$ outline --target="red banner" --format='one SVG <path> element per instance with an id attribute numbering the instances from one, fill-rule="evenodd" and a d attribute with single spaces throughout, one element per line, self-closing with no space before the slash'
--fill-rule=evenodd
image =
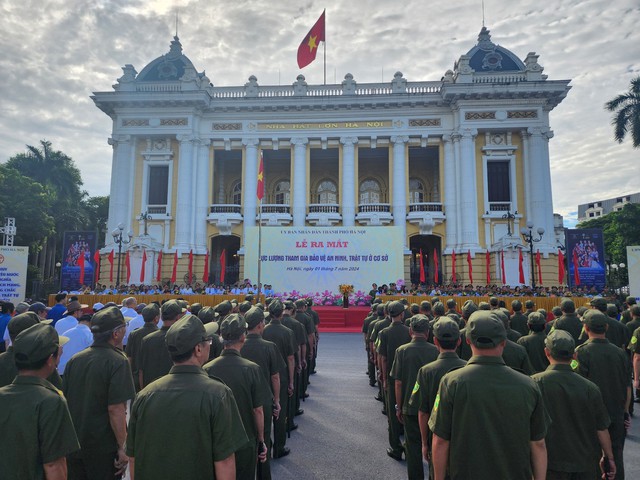
<path id="1" fill-rule="evenodd" d="M 177 250 L 174 254 L 174 258 L 173 265 L 171 280 L 172 283 L 176 283 L 177 277 L 178 254 Z"/>
<path id="2" fill-rule="evenodd" d="M 504 286 L 506 283 L 506 278 L 504 260 L 504 252 L 505 251 L 501 250 L 501 270 L 502 282 Z"/>
<path id="3" fill-rule="evenodd" d="M 563 252 L 559 249 L 558 252 L 558 283 L 562 285 L 563 283 L 564 285 L 565 270 L 565 266 L 564 264 L 565 260 Z"/>
<path id="4" fill-rule="evenodd" d="M 189 253 L 188 270 L 188 279 L 189 277 L 188 283 L 192 283 L 193 263 L 193 259 L 194 259 L 192 250 L 191 249 Z"/>
<path id="5" fill-rule="evenodd" d="M 101 261 L 99 249 L 94 252 L 95 272 L 95 277 L 94 282 L 98 284 L 100 277 L 100 270 L 101 264 L 100 266 Z"/>
<path id="6" fill-rule="evenodd" d="M 209 280 L 209 253 L 207 249 L 205 257 L 205 261 L 202 280 L 206 284 L 208 284 Z"/>
<path id="7" fill-rule="evenodd" d="M 456 272 L 456 254 L 454 249 L 452 252 L 452 281 L 453 283 L 457 283 Z"/>
<path id="8" fill-rule="evenodd" d="M 297 61 L 299 68 L 304 68 L 315 60 L 319 44 L 321 42 L 325 42 L 325 10 L 308 33 L 304 38 L 299 46 L 297 54 Z"/>
<path id="9" fill-rule="evenodd" d="M 77 263 L 80 269 L 79 282 L 81 287 L 82 286 L 84 285 L 85 269 L 85 253 L 84 249 L 81 249 L 81 250 L 78 257 Z"/>
<path id="10" fill-rule="evenodd" d="M 470 252 L 470 250 L 469 249 L 467 256 L 467 261 L 469 273 L 468 272 L 469 278 L 469 283 L 472 284 L 473 284 L 473 275 L 472 260 Z"/>
<path id="11" fill-rule="evenodd" d="M 580 284 L 579 262 L 576 249 L 574 247 L 573 251 L 573 255 L 572 259 L 574 270 L 574 282 L 575 286 L 579 286 Z"/>
<path id="12" fill-rule="evenodd" d="M 541 263 L 541 258 L 539 250 L 537 250 L 536 257 L 536 264 L 538 272 L 538 280 L 539 286 L 543 284 L 542 276 Z"/>
<path id="13" fill-rule="evenodd" d="M 422 249 L 420 249 L 420 258 L 419 256 L 420 264 L 420 280 L 421 284 L 426 282 L 426 278 L 424 264 Z"/>
<path id="14" fill-rule="evenodd" d="M 114 282 L 113 281 L 113 276 L 114 256 L 114 251 L 113 248 L 110 254 L 109 254 L 107 259 L 110 264 L 110 283 Z"/>
<path id="15" fill-rule="evenodd" d="M 157 273 L 156 280 L 157 282 L 161 282 L 162 268 L 162 258 L 163 254 L 162 250 L 161 250 L 158 255 L 157 262 Z"/>
<path id="16" fill-rule="evenodd" d="M 131 271 L 130 264 L 130 255 L 128 250 L 126 253 L 125 260 L 125 264 L 127 271 L 126 281 L 127 285 L 130 283 L 130 275 Z"/>
<path id="17" fill-rule="evenodd" d="M 439 284 L 439 269 L 437 252 L 435 248 L 434 249 L 433 253 L 434 265 L 434 280 L 435 284 Z"/>
<path id="18" fill-rule="evenodd" d="M 525 284 L 524 265 L 524 261 L 522 251 L 520 248 L 519 253 L 519 283 L 524 284 Z"/>
<path id="19" fill-rule="evenodd" d="M 487 251 L 485 256 L 486 266 L 486 280 L 487 284 L 491 284 L 491 262 L 490 253 L 491 252 Z"/>
<path id="20" fill-rule="evenodd" d="M 146 250 L 143 249 L 142 264 L 141 263 L 140 278 L 140 283 L 144 283 L 145 280 L 146 266 L 147 259 Z"/>
<path id="21" fill-rule="evenodd" d="M 220 284 L 224 284 L 225 277 L 226 263 L 226 250 L 223 250 L 221 255 L 220 258 Z"/>

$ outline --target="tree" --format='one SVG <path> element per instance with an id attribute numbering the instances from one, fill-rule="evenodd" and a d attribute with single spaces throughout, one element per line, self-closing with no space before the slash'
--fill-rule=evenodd
<path id="1" fill-rule="evenodd" d="M 622 143 L 627 133 L 631 136 L 634 148 L 640 147 L 640 76 L 631 80 L 631 84 L 628 92 L 619 95 L 605 105 L 606 109 L 615 113 L 611 122 L 614 127 L 614 136 L 616 141 Z"/>
<path id="2" fill-rule="evenodd" d="M 85 211 L 86 222 L 85 229 L 88 230 L 97 231 L 98 244 L 101 245 L 104 240 L 106 231 L 106 227 L 108 216 L 109 196 L 99 196 L 95 197 L 89 197 L 83 201 L 83 207 Z"/>

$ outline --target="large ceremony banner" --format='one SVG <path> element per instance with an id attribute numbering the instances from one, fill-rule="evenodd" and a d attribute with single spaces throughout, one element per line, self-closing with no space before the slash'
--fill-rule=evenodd
<path id="1" fill-rule="evenodd" d="M 78 289 L 83 285 L 92 285 L 94 273 L 93 256 L 97 242 L 96 232 L 88 231 L 78 231 L 76 232 L 65 232 L 63 242 L 61 276 L 61 290 L 66 291 L 73 291 Z M 84 266 L 84 274 L 82 271 Z"/>
<path id="2" fill-rule="evenodd" d="M 354 286 L 354 290 L 368 292 L 374 282 L 380 284 L 394 282 L 404 277 L 403 245 L 404 239 L 399 228 L 391 227 L 262 227 L 261 254 L 261 282 L 272 286 L 276 292 L 299 292 L 303 294 L 329 291 L 337 294 L 339 284 L 350 284 Z M 245 227 L 246 235 L 244 273 L 253 283 L 257 283 L 258 273 L 258 227 Z"/>
<path id="3" fill-rule="evenodd" d="M 569 286 L 576 286 L 575 269 L 577 266 L 579 274 L 579 286 L 588 287 L 594 286 L 599 292 L 605 287 L 606 279 L 606 268 L 604 254 L 604 241 L 602 229 L 568 229 L 566 232 L 566 241 L 568 269 L 568 282 Z"/>
<path id="4" fill-rule="evenodd" d="M 629 290 L 629 294 L 637 299 L 640 299 L 640 246 L 627 246 L 627 264 L 628 268 Z"/>
<path id="5" fill-rule="evenodd" d="M 7 301 L 17 304 L 25 299 L 27 278 L 28 247 L 0 246 L 0 300 Z"/>

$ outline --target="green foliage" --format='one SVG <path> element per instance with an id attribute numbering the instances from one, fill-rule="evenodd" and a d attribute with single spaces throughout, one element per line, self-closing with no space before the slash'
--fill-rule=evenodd
<path id="1" fill-rule="evenodd" d="M 640 147 L 640 76 L 632 80 L 628 93 L 619 95 L 605 104 L 605 108 L 611 112 L 615 112 L 611 122 L 614 127 L 614 137 L 617 142 L 622 143 L 628 132 L 633 142 L 634 149 Z"/>
<path id="2" fill-rule="evenodd" d="M 82 202 L 86 223 L 84 227 L 85 230 L 96 231 L 98 232 L 98 241 L 101 246 L 104 239 L 108 217 L 109 196 L 98 196 L 96 197 L 89 197 Z"/>

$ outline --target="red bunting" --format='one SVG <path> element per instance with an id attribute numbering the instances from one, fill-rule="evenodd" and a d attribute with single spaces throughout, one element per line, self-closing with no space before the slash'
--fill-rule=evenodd
<path id="1" fill-rule="evenodd" d="M 426 282 L 426 277 L 424 265 L 424 261 L 423 256 L 422 249 L 420 249 L 420 255 L 419 259 L 420 263 L 420 280 L 421 284 Z"/>
<path id="2" fill-rule="evenodd" d="M 454 249 L 452 252 L 452 275 L 453 283 L 457 283 L 456 272 L 456 254 Z"/>
<path id="3" fill-rule="evenodd" d="M 565 266 L 564 264 L 565 260 L 563 252 L 559 249 L 558 252 L 558 283 L 562 285 L 563 283 L 564 285 L 565 270 Z"/>
<path id="4" fill-rule="evenodd" d="M 205 261 L 202 279 L 204 283 L 208 283 L 209 281 L 209 253 L 207 249 L 205 257 Z"/>
<path id="5" fill-rule="evenodd" d="M 127 269 L 127 273 L 126 280 L 127 286 L 130 282 L 130 275 L 131 271 L 130 264 L 130 256 L 129 251 L 126 252 L 125 261 L 125 265 Z"/>
<path id="6" fill-rule="evenodd" d="M 542 276 L 541 263 L 541 258 L 539 250 L 537 250 L 536 257 L 536 264 L 538 272 L 538 280 L 539 286 L 543 284 Z"/>
<path id="7" fill-rule="evenodd" d="M 434 264 L 434 278 L 435 284 L 439 284 L 439 273 L 438 258 L 436 249 L 434 248 L 433 254 Z"/>
<path id="8" fill-rule="evenodd" d="M 142 260 L 140 275 L 140 283 L 144 283 L 145 280 L 146 266 L 147 259 L 146 250 L 143 249 L 143 253 Z"/>
<path id="9" fill-rule="evenodd" d="M 472 284 L 473 284 L 473 275 L 472 260 L 470 252 L 470 250 L 469 249 L 467 256 L 467 261 L 469 273 L 469 283 Z"/>
<path id="10" fill-rule="evenodd" d="M 226 250 L 223 250 L 221 255 L 220 258 L 220 284 L 224 284 L 225 279 L 226 261 Z"/>
<path id="11" fill-rule="evenodd" d="M 108 256 L 107 258 L 109 263 L 110 263 L 110 283 L 114 282 L 113 281 L 113 276 L 114 256 L 114 251 L 112 248 L 112 250 Z"/>
<path id="12" fill-rule="evenodd" d="M 574 285 L 579 287 L 580 283 L 579 263 L 576 250 L 574 248 L 573 254 L 572 261 L 574 269 Z"/>
<path id="13" fill-rule="evenodd" d="M 156 280 L 157 282 L 161 282 L 162 262 L 162 258 L 163 254 L 162 250 L 161 250 L 158 255 L 157 260 L 157 273 Z"/>
<path id="14" fill-rule="evenodd" d="M 522 250 L 519 250 L 519 283 L 521 284 L 525 284 L 524 265 L 524 261 L 523 257 Z"/>
<path id="15" fill-rule="evenodd" d="M 491 264 L 490 253 L 487 249 L 486 255 L 485 253 L 486 269 L 486 280 L 487 284 L 491 284 Z"/>
<path id="16" fill-rule="evenodd" d="M 503 285 L 506 285 L 506 277 L 504 259 L 504 250 L 501 250 L 501 271 L 502 281 Z"/>
<path id="17" fill-rule="evenodd" d="M 178 257 L 178 253 L 177 250 L 174 254 L 173 268 L 172 272 L 171 281 L 173 283 L 175 283 L 177 279 L 177 273 Z"/>
<path id="18" fill-rule="evenodd" d="M 188 277 L 189 279 L 188 283 L 191 283 L 192 281 L 193 265 L 193 259 L 194 259 L 192 250 L 191 249 L 189 253 L 188 270 Z"/>
<path id="19" fill-rule="evenodd" d="M 99 250 L 94 251 L 95 271 L 95 276 L 94 281 L 95 283 L 99 283 L 100 275 L 101 259 Z"/>
<path id="20" fill-rule="evenodd" d="M 79 281 L 80 286 L 84 286 L 85 268 L 85 253 L 84 249 L 82 249 L 79 255 L 77 263 L 80 268 Z"/>

